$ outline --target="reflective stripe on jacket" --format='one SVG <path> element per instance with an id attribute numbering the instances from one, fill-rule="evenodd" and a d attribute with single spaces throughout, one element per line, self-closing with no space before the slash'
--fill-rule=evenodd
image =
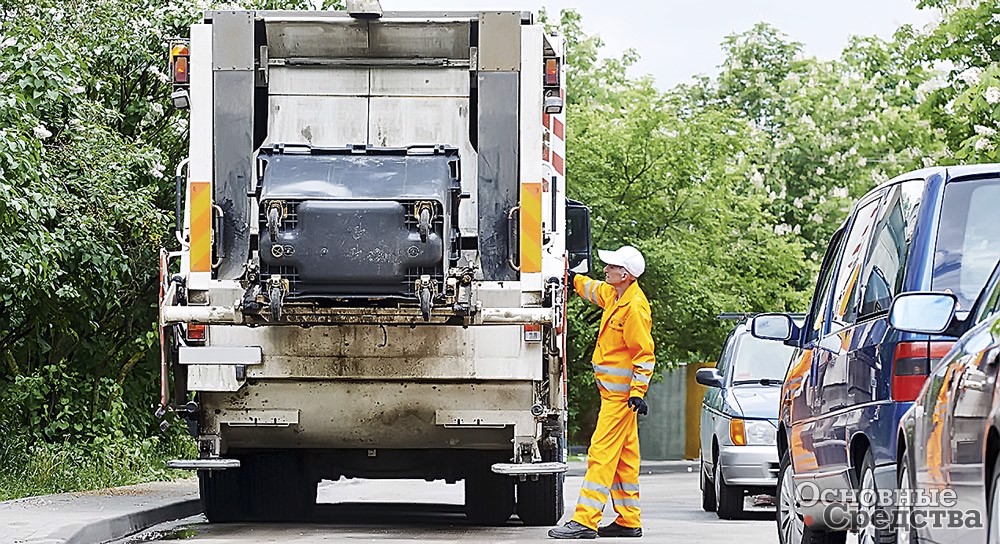
<path id="1" fill-rule="evenodd" d="M 577 274 L 574 280 L 574 289 L 582 297 L 604 309 L 592 361 L 597 384 L 603 398 L 614 399 L 626 399 L 633 396 L 642 398 L 646 393 L 655 363 L 654 344 L 651 334 L 651 314 L 648 300 L 636 282 L 629 286 L 620 298 L 616 299 L 617 292 L 612 285 Z"/>

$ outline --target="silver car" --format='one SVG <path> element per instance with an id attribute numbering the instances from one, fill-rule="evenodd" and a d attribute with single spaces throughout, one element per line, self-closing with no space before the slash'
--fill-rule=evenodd
<path id="1" fill-rule="evenodd" d="M 777 415 L 780 387 L 794 349 L 780 343 L 757 339 L 751 335 L 745 323 L 740 323 L 728 336 L 716 368 L 702 368 L 695 374 L 698 383 L 708 386 L 702 403 L 700 441 L 702 506 L 705 511 L 715 511 L 722 519 L 735 519 L 743 514 L 746 493 L 774 495 L 779 467 L 776 446 Z"/>

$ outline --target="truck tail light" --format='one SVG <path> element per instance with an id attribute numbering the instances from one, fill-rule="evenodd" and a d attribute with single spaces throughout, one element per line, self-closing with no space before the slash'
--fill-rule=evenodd
<path id="1" fill-rule="evenodd" d="M 541 342 L 542 338 L 542 326 L 539 324 L 527 324 L 523 326 L 523 338 L 525 342 Z"/>
<path id="2" fill-rule="evenodd" d="M 206 325 L 202 324 L 188 324 L 186 334 L 186 338 L 188 341 L 203 342 L 207 339 L 207 334 Z"/>
<path id="3" fill-rule="evenodd" d="M 187 45 L 182 43 L 176 43 L 171 47 L 170 54 L 170 65 L 172 81 L 174 85 L 187 85 L 189 82 L 189 49 Z"/>
<path id="4" fill-rule="evenodd" d="M 549 87 L 558 87 L 560 84 L 560 74 L 559 59 L 553 57 L 551 58 L 546 58 L 545 61 L 544 86 Z"/>
<path id="5" fill-rule="evenodd" d="M 739 446 L 746 445 L 745 423 L 743 419 L 734 418 L 730 420 L 730 437 L 733 444 Z"/>
<path id="6" fill-rule="evenodd" d="M 894 353 L 891 392 L 894 401 L 912 401 L 916 399 L 930 371 L 948 352 L 955 343 L 951 341 L 937 342 L 923 341 L 902 342 L 897 345 Z"/>

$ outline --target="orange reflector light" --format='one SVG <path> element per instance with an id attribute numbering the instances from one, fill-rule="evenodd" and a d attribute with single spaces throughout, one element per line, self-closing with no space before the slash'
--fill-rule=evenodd
<path id="1" fill-rule="evenodd" d="M 542 338 L 542 326 L 539 324 L 527 324 L 523 326 L 524 334 L 523 332 L 525 342 L 541 342 Z"/>
<path id="2" fill-rule="evenodd" d="M 559 86 L 559 60 L 556 58 L 547 58 L 545 61 L 545 65 L 544 86 Z"/>
<path id="3" fill-rule="evenodd" d="M 172 80 L 175 85 L 185 85 L 189 83 L 189 49 L 187 45 L 179 43 L 172 45 L 170 53 L 170 67 Z"/>
<path id="4" fill-rule="evenodd" d="M 202 324 L 189 324 L 187 327 L 187 331 L 186 336 L 189 341 L 206 341 L 206 325 Z"/>
<path id="5" fill-rule="evenodd" d="M 735 418 L 730 420 L 730 437 L 733 444 L 739 446 L 746 445 L 745 426 L 744 420 Z"/>

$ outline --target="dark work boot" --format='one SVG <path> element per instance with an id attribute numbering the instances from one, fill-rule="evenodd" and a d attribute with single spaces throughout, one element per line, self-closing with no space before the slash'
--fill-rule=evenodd
<path id="1" fill-rule="evenodd" d="M 598 536 L 598 532 L 574 521 L 570 521 L 565 524 L 554 528 L 548 531 L 548 537 L 556 539 L 594 539 Z"/>
<path id="2" fill-rule="evenodd" d="M 639 527 L 632 528 L 623 526 L 616 523 L 611 524 L 603 527 L 599 527 L 598 534 L 601 537 L 642 537 L 642 529 Z"/>

